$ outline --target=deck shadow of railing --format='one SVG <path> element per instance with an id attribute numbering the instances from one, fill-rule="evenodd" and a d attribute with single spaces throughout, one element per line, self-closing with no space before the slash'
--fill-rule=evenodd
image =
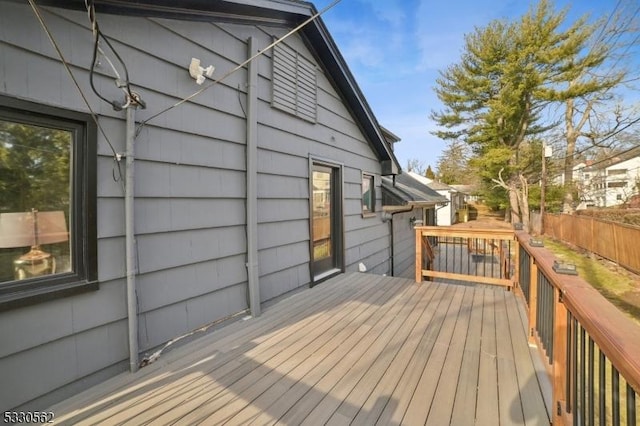
<path id="1" fill-rule="evenodd" d="M 456 279 L 502 285 L 515 289 L 527 311 L 530 342 L 538 347 L 553 387 L 552 424 L 559 425 L 606 424 L 636 426 L 640 404 L 637 397 L 640 388 L 640 327 L 616 308 L 579 276 L 559 274 L 554 268 L 555 257 L 546 249 L 529 244 L 530 237 L 526 232 L 517 231 L 416 227 L 416 281 L 441 277 L 448 278 L 453 274 Z M 506 276 L 492 280 L 470 274 L 463 274 L 459 263 L 457 272 L 442 272 L 432 245 L 441 238 L 482 238 L 486 240 L 496 239 L 497 233 L 501 241 L 509 240 L 508 256 L 499 258 Z"/>

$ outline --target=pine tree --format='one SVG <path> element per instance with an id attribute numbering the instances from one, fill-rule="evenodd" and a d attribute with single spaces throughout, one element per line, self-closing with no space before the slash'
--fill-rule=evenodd
<path id="1" fill-rule="evenodd" d="M 435 180 L 436 178 L 435 174 L 432 169 L 430 165 L 429 164 L 425 173 L 425 177 L 432 180 Z"/>
<path id="2" fill-rule="evenodd" d="M 587 44 L 596 27 L 588 24 L 584 17 L 567 26 L 565 20 L 568 9 L 555 13 L 549 0 L 542 0 L 519 20 L 511 23 L 503 20 L 496 20 L 466 36 L 464 50 L 459 62 L 441 72 L 435 90 L 445 108 L 430 115 L 440 127 L 434 134 L 445 140 L 460 140 L 470 145 L 476 157 L 484 158 L 482 171 L 486 182 L 503 188 L 508 192 L 511 220 L 528 223 L 528 179 L 523 167 L 527 167 L 520 154 L 526 141 L 553 127 L 541 121 L 541 112 L 552 103 L 560 103 L 583 95 L 588 87 L 577 90 L 575 86 L 565 84 L 575 78 L 577 65 L 597 64 L 596 59 L 583 57 Z"/>
<path id="3" fill-rule="evenodd" d="M 468 164 L 468 146 L 458 140 L 454 140 L 449 143 L 448 147 L 444 150 L 438 160 L 437 167 L 437 174 L 440 181 L 447 184 L 462 184 L 471 183 L 468 181 L 470 174 Z"/>

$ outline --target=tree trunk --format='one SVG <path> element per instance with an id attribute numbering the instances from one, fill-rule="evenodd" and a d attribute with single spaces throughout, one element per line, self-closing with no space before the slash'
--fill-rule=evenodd
<path id="1" fill-rule="evenodd" d="M 528 199 L 528 183 L 524 175 L 520 173 L 518 177 L 520 181 L 520 190 L 518 191 L 519 201 L 520 208 L 523 226 L 523 229 L 530 233 L 531 233 L 530 224 L 530 213 Z"/>
<path id="2" fill-rule="evenodd" d="M 511 178 L 509 181 L 509 200 L 511 216 L 511 223 L 517 223 L 522 222 L 518 192 L 517 178 Z"/>

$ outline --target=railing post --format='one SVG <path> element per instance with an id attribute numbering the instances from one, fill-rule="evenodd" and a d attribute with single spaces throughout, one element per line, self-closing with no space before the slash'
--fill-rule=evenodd
<path id="1" fill-rule="evenodd" d="M 422 282 L 423 280 L 422 269 L 423 265 L 422 264 L 423 260 L 422 247 L 422 232 L 419 228 L 415 228 L 415 278 L 416 282 Z"/>
<path id="2" fill-rule="evenodd" d="M 514 233 L 514 240 L 513 238 L 514 244 L 514 271 L 512 276 L 514 283 L 514 287 L 521 288 L 520 281 L 519 283 L 520 275 L 520 244 Z M 510 270 L 510 264 L 509 267 Z"/>
<path id="3" fill-rule="evenodd" d="M 555 326 L 553 332 L 554 345 L 553 356 L 553 407 L 553 419 L 552 423 L 554 426 L 567 424 L 566 401 L 566 387 L 568 370 L 567 359 L 567 319 L 568 315 L 566 307 L 562 300 L 562 294 L 560 289 L 554 288 Z"/>
<path id="4" fill-rule="evenodd" d="M 534 256 L 530 256 L 529 263 L 530 268 L 529 285 L 529 342 L 537 345 L 537 342 L 535 338 L 535 330 L 537 330 L 537 306 L 538 268 Z"/>

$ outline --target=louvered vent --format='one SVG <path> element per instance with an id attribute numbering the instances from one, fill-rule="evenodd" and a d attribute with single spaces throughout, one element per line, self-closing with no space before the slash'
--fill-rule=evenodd
<path id="1" fill-rule="evenodd" d="M 273 83 L 272 106 L 314 123 L 316 122 L 317 104 L 316 71 L 315 65 L 290 47 L 281 43 L 274 47 L 273 62 Z"/>

